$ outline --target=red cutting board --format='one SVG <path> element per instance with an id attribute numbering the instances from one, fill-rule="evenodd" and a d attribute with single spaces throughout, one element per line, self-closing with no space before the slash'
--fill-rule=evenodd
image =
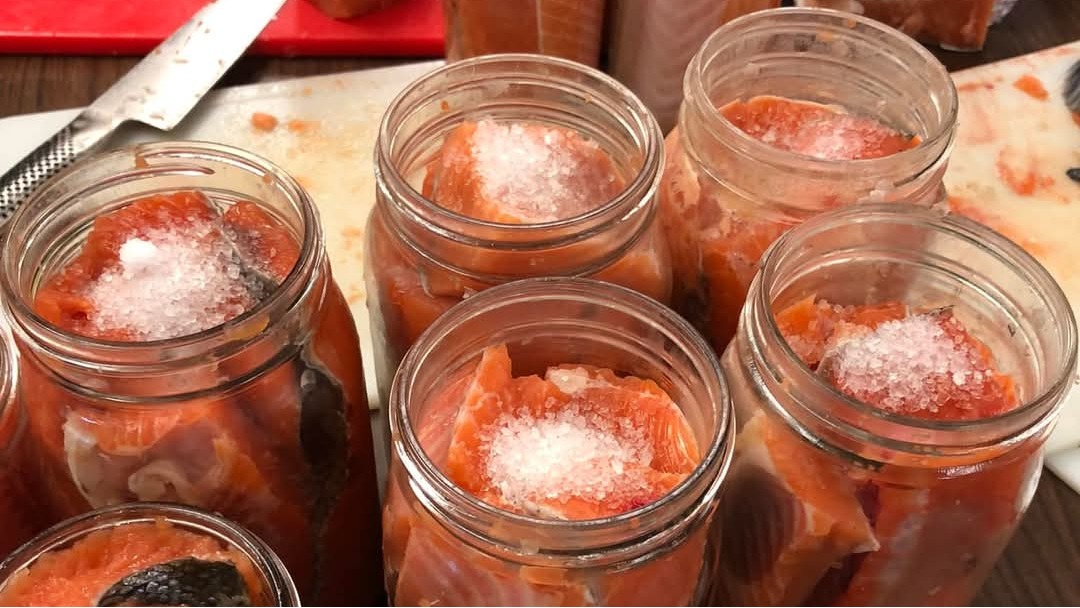
<path id="1" fill-rule="evenodd" d="M 207 0 L 0 0 L 0 53 L 25 54 L 141 55 L 147 53 L 190 18 Z M 288 0 L 272 23 L 268 25 L 252 47 L 252 53 L 281 56 L 322 55 L 441 56 L 443 52 L 442 0 L 402 0 L 389 8 L 348 21 L 336 21 L 325 16 L 306 0 Z"/>

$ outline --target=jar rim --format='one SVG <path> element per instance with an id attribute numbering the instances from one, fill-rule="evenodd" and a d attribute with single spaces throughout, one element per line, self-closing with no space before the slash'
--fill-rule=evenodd
<path id="1" fill-rule="evenodd" d="M 499 285 L 480 292 L 443 314 L 421 337 L 403 360 L 391 391 L 389 402 L 391 426 L 395 451 L 411 478 L 422 478 L 424 487 L 414 487 L 426 508 L 443 512 L 448 520 L 465 527 L 479 515 L 548 532 L 598 533 L 612 530 L 636 528 L 630 541 L 644 544 L 665 530 L 661 525 L 642 525 L 642 520 L 659 514 L 699 495 L 706 496 L 719 490 L 733 455 L 734 418 L 728 385 L 718 358 L 701 335 L 673 311 L 648 297 L 623 287 L 591 279 L 558 277 L 535 277 Z M 711 441 L 691 473 L 663 497 L 625 513 L 590 520 L 562 520 L 534 517 L 496 508 L 460 488 L 432 461 L 417 436 L 408 410 L 413 382 L 430 351 L 444 339 L 447 331 L 468 316 L 508 305 L 572 297 L 589 298 L 589 302 L 608 306 L 623 312 L 633 311 L 642 320 L 648 320 L 652 327 L 685 342 L 687 353 L 708 370 L 719 413 Z M 601 547 L 589 546 L 581 549 L 583 559 L 596 558 L 597 550 L 614 544 L 605 541 Z M 439 504 L 439 498 L 430 494 L 449 498 L 453 509 Z M 614 545 L 633 550 L 624 538 Z"/>
<path id="2" fill-rule="evenodd" d="M 272 161 L 251 152 L 229 145 L 206 141 L 186 140 L 139 143 L 80 159 L 47 181 L 8 219 L 4 228 L 8 233 L 0 245 L 0 289 L 13 322 L 24 331 L 29 330 L 45 338 L 51 344 L 76 342 L 102 352 L 101 362 L 116 363 L 107 356 L 121 352 L 126 354 L 145 353 L 152 359 L 160 359 L 162 350 L 186 352 L 226 333 L 247 336 L 246 327 L 257 323 L 271 311 L 290 307 L 311 277 L 322 256 L 323 236 L 317 208 L 308 194 L 291 175 Z M 160 171 L 174 170 L 185 162 L 197 163 L 201 160 L 218 161 L 236 166 L 279 188 L 296 206 L 304 232 L 298 235 L 300 254 L 295 265 L 273 291 L 254 306 L 226 322 L 191 334 L 169 338 L 135 342 L 107 340 L 72 332 L 56 326 L 39 315 L 20 287 L 19 265 L 21 253 L 12 243 L 11 233 L 21 225 L 33 225 L 87 191 L 104 189 L 151 177 Z M 136 159 L 129 169 L 113 173 L 104 187 L 91 183 L 63 192 L 80 173 L 125 158 Z M 57 199 L 39 209 L 34 204 L 57 191 L 61 193 Z M 239 349 L 258 337 L 254 335 L 232 344 Z M 193 187 L 175 190 L 200 190 Z"/>
<path id="3" fill-rule="evenodd" d="M 46 529 L 15 550 L 0 563 L 0 589 L 16 573 L 32 565 L 42 556 L 97 531 L 116 526 L 154 522 L 164 518 L 168 523 L 203 534 L 239 551 L 250 562 L 267 587 L 266 593 L 277 606 L 301 606 L 298 591 L 283 562 L 264 541 L 245 528 L 236 523 L 202 509 L 179 504 L 147 501 L 115 505 L 96 509 L 62 521 Z"/>
<path id="4" fill-rule="evenodd" d="M 691 60 L 684 76 L 685 98 L 704 112 L 713 128 L 719 128 L 728 140 L 736 142 L 741 150 L 779 167 L 798 162 L 802 172 L 829 175 L 862 170 L 883 164 L 917 160 L 929 150 L 940 148 L 940 152 L 922 163 L 927 168 L 932 167 L 951 150 L 959 108 L 959 101 L 956 88 L 944 65 L 924 46 L 898 30 L 865 16 L 827 8 L 781 7 L 748 13 L 724 24 L 709 36 Z M 914 147 L 881 157 L 861 159 L 832 160 L 794 153 L 774 147 L 747 134 L 732 123 L 709 99 L 703 76 L 705 62 L 712 51 L 745 33 L 744 29 L 755 26 L 782 32 L 786 24 L 804 18 L 816 19 L 815 27 L 828 35 L 839 37 L 852 32 L 857 26 L 871 30 L 894 44 L 912 51 L 940 76 L 945 85 L 944 98 L 946 110 L 939 125 Z"/>
<path id="5" fill-rule="evenodd" d="M 762 256 L 761 268 L 751 288 L 752 299 L 744 309 L 741 324 L 751 325 L 751 319 L 761 322 L 767 335 L 756 335 L 758 328 L 748 330 L 750 346 L 759 357 L 761 342 L 779 344 L 785 370 L 797 370 L 797 383 L 807 383 L 824 392 L 844 409 L 895 427 L 941 433 L 957 441 L 942 447 L 967 445 L 958 434 L 986 428 L 1004 437 L 1022 434 L 1044 421 L 1073 382 L 1078 360 L 1077 325 L 1071 308 L 1061 287 L 1042 264 L 1019 245 L 992 229 L 964 216 L 902 203 L 876 203 L 849 207 L 818 215 L 793 228 L 777 239 Z M 1064 321 L 1057 326 L 1061 331 L 1065 357 L 1054 379 L 1017 407 L 998 415 L 970 420 L 938 420 L 910 417 L 868 404 L 845 394 L 808 367 L 781 333 L 772 304 L 773 288 L 778 281 L 779 267 L 796 243 L 832 226 L 849 225 L 861 221 L 889 222 L 910 226 L 923 225 L 974 243 L 1038 287 L 1047 304 Z M 788 421 L 793 422 L 791 412 L 781 412 Z M 836 417 L 834 424 L 849 424 Z"/>
<path id="6" fill-rule="evenodd" d="M 479 56 L 445 64 L 413 81 L 391 101 L 380 123 L 377 137 L 375 170 L 377 187 L 385 200 L 404 200 L 398 207 L 413 221 L 436 233 L 465 243 L 493 245 L 492 239 L 474 239 L 468 235 L 474 230 L 514 231 L 516 247 L 531 236 L 544 243 L 535 246 L 550 247 L 580 239 L 583 235 L 575 233 L 548 243 L 543 237 L 550 232 L 578 228 L 586 229 L 585 236 L 597 229 L 594 225 L 628 217 L 651 203 L 652 197 L 647 194 L 659 188 L 663 158 L 663 135 L 655 118 L 641 100 L 627 87 L 609 75 L 588 66 L 558 57 L 525 53 L 505 53 Z M 581 214 L 567 218 L 524 224 L 500 223 L 460 214 L 445 208 L 416 190 L 394 167 L 393 162 L 398 127 L 416 106 L 444 94 L 448 88 L 440 80 L 485 69 L 495 70 L 503 67 L 507 76 L 523 70 L 556 69 L 588 80 L 587 84 L 561 79 L 556 83 L 569 92 L 579 93 L 587 99 L 608 98 L 611 106 L 627 113 L 628 120 L 621 121 L 642 149 L 642 165 L 625 187 L 612 199 Z M 497 75 L 486 74 L 487 79 L 492 81 Z M 447 228 L 447 225 L 460 226 L 464 229 Z M 594 90 L 597 84 L 605 90 Z"/>

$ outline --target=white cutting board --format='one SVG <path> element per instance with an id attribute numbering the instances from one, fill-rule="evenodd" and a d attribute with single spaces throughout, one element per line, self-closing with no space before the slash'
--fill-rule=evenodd
<path id="1" fill-rule="evenodd" d="M 406 84 L 443 63 L 434 61 L 341 74 L 238 87 L 212 92 L 183 124 L 169 134 L 138 128 L 126 129 L 109 142 L 110 146 L 162 138 L 206 140 L 234 145 L 259 153 L 284 167 L 308 189 L 320 209 L 333 270 L 350 304 L 365 346 L 371 343 L 364 297 L 362 244 L 364 223 L 374 200 L 372 153 L 380 117 L 391 100 Z M 1041 157 L 1030 162 L 1061 174 L 1066 166 L 1080 166 L 1080 129 L 1061 109 L 1060 83 L 1069 59 L 1080 58 L 1080 42 L 1031 55 L 954 74 L 958 84 L 991 82 L 994 88 L 961 86 L 960 129 L 946 181 L 951 193 L 977 201 L 984 220 L 1023 244 L 1035 244 L 1036 253 L 1066 289 L 1075 309 L 1080 307 L 1080 186 L 1061 181 L 1030 196 L 1016 196 L 1001 180 L 995 165 L 1000 150 L 1009 146 L 1022 151 L 1041 150 Z M 0 134 L 6 143 L 0 150 L 0 173 L 8 168 L 78 113 L 72 110 L 0 118 Z M 1080 391 L 1073 391 L 1051 443 L 1049 465 L 1080 492 Z M 1051 99 L 1040 103 L 1010 85 L 1027 72 L 1037 75 L 1051 91 Z M 250 118 L 255 111 L 275 115 L 281 123 L 272 133 L 262 133 L 251 127 Z M 367 378 L 374 380 L 370 347 L 364 349 Z M 289 120 L 302 121 L 303 130 L 289 130 Z M 369 396 L 375 406 L 377 392 L 369 385 Z"/>

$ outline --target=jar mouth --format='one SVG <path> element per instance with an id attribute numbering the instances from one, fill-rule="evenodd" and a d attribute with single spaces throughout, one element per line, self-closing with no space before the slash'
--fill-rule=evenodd
<path id="1" fill-rule="evenodd" d="M 32 566 L 40 557 L 54 550 L 62 549 L 94 532 L 117 526 L 154 522 L 164 519 L 171 524 L 215 539 L 225 545 L 238 551 L 249 560 L 262 579 L 267 597 L 277 606 L 301 606 L 299 594 L 282 561 L 265 542 L 238 525 L 202 510 L 178 504 L 154 502 L 137 502 L 97 509 L 63 521 L 42 532 L 13 552 L 0 563 L 0 582 L 9 580 L 12 575 L 24 568 Z"/>
<path id="2" fill-rule="evenodd" d="M 826 176 L 837 176 L 847 173 L 869 171 L 876 167 L 895 164 L 917 166 L 924 170 L 932 167 L 949 152 L 955 131 L 954 127 L 958 112 L 958 98 L 955 86 L 945 67 L 924 46 L 897 30 L 867 17 L 832 9 L 785 7 L 754 12 L 735 19 L 723 25 L 709 37 L 691 61 L 684 80 L 685 98 L 707 117 L 707 121 L 715 136 L 721 137 L 735 149 L 780 169 L 797 164 L 800 172 Z M 769 54 L 790 61 L 839 64 L 843 53 L 853 53 L 853 43 L 859 43 L 878 48 L 881 56 L 891 56 L 893 67 L 905 74 L 921 74 L 937 115 L 926 133 L 914 133 L 922 138 L 918 145 L 883 157 L 845 160 L 829 160 L 779 149 L 749 135 L 726 118 L 718 105 L 711 101 L 711 93 L 706 74 L 719 53 L 733 47 L 738 50 L 748 37 L 769 33 L 831 44 L 832 56 L 810 52 L 810 42 L 798 43 L 807 46 L 802 50 L 774 50 Z M 747 57 L 744 63 L 753 64 L 753 58 Z M 880 81 L 887 76 L 874 75 Z M 843 106 L 843 98 L 834 101 Z M 915 179 L 921 171 L 910 177 Z"/>
<path id="3" fill-rule="evenodd" d="M 75 163 L 47 182 L 9 218 L 10 233 L 0 248 L 0 286 L 16 326 L 39 337 L 41 343 L 58 352 L 66 350 L 62 345 L 76 342 L 82 347 L 81 354 L 99 364 L 129 368 L 140 363 L 155 364 L 160 362 L 204 355 L 208 349 L 240 348 L 257 339 L 267 319 L 280 316 L 293 306 L 322 258 L 323 238 L 317 211 L 307 192 L 283 169 L 258 155 L 226 145 L 199 141 L 142 143 L 97 155 Z M 253 307 L 227 322 L 188 335 L 135 342 L 106 340 L 65 330 L 47 321 L 35 311 L 32 302 L 44 276 L 39 268 L 24 268 L 23 253 L 31 247 L 47 248 L 88 230 L 96 213 L 83 217 L 52 238 L 40 242 L 35 230 L 62 216 L 66 208 L 82 198 L 115 191 L 127 202 L 147 195 L 188 190 L 229 194 L 237 200 L 256 200 L 249 194 L 220 183 L 200 187 L 199 182 L 218 177 L 225 182 L 224 170 L 233 171 L 258 181 L 268 194 L 288 201 L 303 228 L 296 234 L 300 248 L 299 260 L 275 289 Z M 170 185 L 164 186 L 139 186 L 154 179 L 167 179 Z M 116 171 L 115 166 L 130 159 L 127 169 Z"/>
<path id="4" fill-rule="evenodd" d="M 391 428 L 397 455 L 411 478 L 421 481 L 413 487 L 423 505 L 438 516 L 470 530 L 467 542 L 478 536 L 490 534 L 486 542 L 518 547 L 524 531 L 553 543 L 560 543 L 560 534 L 574 536 L 561 539 L 566 545 L 551 549 L 560 558 L 574 557 L 580 566 L 582 561 L 634 559 L 642 553 L 640 545 L 649 544 L 645 552 L 655 551 L 657 539 L 677 538 L 681 531 L 671 524 L 672 512 L 692 520 L 708 513 L 710 500 L 700 499 L 717 493 L 732 458 L 734 426 L 727 385 L 718 360 L 704 339 L 674 312 L 647 297 L 621 287 L 589 279 L 546 277 L 525 279 L 487 289 L 448 311 L 431 326 L 405 357 L 391 392 Z M 459 487 L 433 462 L 416 434 L 409 409 L 418 374 L 440 341 L 454 339 L 448 331 L 470 316 L 518 304 L 568 300 L 572 298 L 621 313 L 633 314 L 664 336 L 676 339 L 693 361 L 717 410 L 711 437 L 699 463 L 683 481 L 660 499 L 619 515 L 587 520 L 558 520 L 519 514 L 494 507 Z M 483 521 L 498 521 L 498 529 L 477 531 Z M 623 530 L 624 536 L 613 540 L 608 534 Z M 618 547 L 614 553 L 599 554 L 599 550 Z"/>
<path id="5" fill-rule="evenodd" d="M 792 386 L 810 387 L 794 407 L 773 404 L 790 424 L 802 427 L 807 415 L 847 435 L 902 451 L 969 451 L 1012 439 L 1022 439 L 1043 429 L 1073 383 L 1077 362 L 1077 327 L 1072 311 L 1060 286 L 1040 263 L 1018 245 L 993 230 L 967 218 L 903 203 L 861 205 L 819 215 L 783 234 L 762 257 L 762 268 L 751 291 L 755 298 L 743 311 L 742 323 L 748 326 L 750 347 L 763 374 L 787 376 Z M 1008 277 L 1026 283 L 1050 318 L 1049 329 L 1058 332 L 1045 340 L 1052 352 L 1061 352 L 1062 361 L 1038 364 L 1050 379 L 1037 382 L 1036 390 L 1016 407 L 998 415 L 969 420 L 934 420 L 903 415 L 848 396 L 808 367 L 784 337 L 777 322 L 774 300 L 791 284 L 814 271 L 791 267 L 808 254 L 800 244 L 842 226 L 851 228 L 876 225 L 875 231 L 926 230 L 935 237 L 955 240 L 987 256 L 987 263 L 999 264 Z M 969 285 L 985 288 L 987 294 L 1009 297 L 976 270 L 967 268 Z M 767 343 L 778 344 L 781 361 L 770 369 L 763 351 Z M 1009 333 L 1037 332 L 1039 328 L 1009 326 Z M 875 254 L 861 251 L 854 245 L 848 253 L 852 256 Z M 958 268 L 942 271 L 959 278 Z M 830 252 L 821 248 L 815 254 L 826 257 Z M 928 269 L 934 262 L 923 260 L 920 264 Z"/>
<path id="6" fill-rule="evenodd" d="M 487 55 L 450 63 L 419 78 L 391 102 L 380 125 L 376 147 L 376 180 L 384 200 L 395 201 L 397 210 L 426 230 L 464 244 L 489 248 L 543 249 L 588 239 L 607 225 L 640 214 L 651 202 L 660 182 L 663 163 L 663 135 L 650 111 L 628 88 L 610 76 L 587 66 L 555 57 L 522 53 Z M 626 186 L 613 198 L 581 214 L 567 218 L 524 224 L 499 223 L 457 213 L 424 196 L 397 168 L 413 138 L 411 134 L 401 135 L 407 124 L 424 116 L 417 137 L 436 137 L 466 119 L 493 116 L 500 97 L 517 87 L 551 91 L 597 109 L 617 122 L 624 147 L 628 145 L 640 160 Z M 521 110 L 520 119 L 536 122 L 549 122 L 583 132 L 568 110 L 537 110 L 521 100 L 509 98 Z M 468 96 L 478 86 L 484 89 L 457 108 L 446 101 L 454 95 Z"/>

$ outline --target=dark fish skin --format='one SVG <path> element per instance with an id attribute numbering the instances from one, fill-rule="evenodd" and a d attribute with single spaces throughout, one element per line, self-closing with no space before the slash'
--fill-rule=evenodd
<path id="1" fill-rule="evenodd" d="M 97 606 L 251 606 L 251 599 L 242 576 L 234 564 L 227 562 L 185 558 L 155 565 L 127 576 L 110 587 L 99 599 Z"/>
<path id="2" fill-rule="evenodd" d="M 348 475 L 348 458 L 349 432 L 345 414 L 345 397 L 340 383 L 326 372 L 309 349 L 303 349 L 297 367 L 298 375 L 297 382 L 301 393 L 299 438 L 301 447 L 310 472 L 312 503 L 312 523 L 313 541 L 318 547 L 327 531 L 327 524 L 334 505 L 345 487 Z M 322 583 L 321 552 L 317 552 L 315 568 L 316 575 L 315 588 L 321 591 Z"/>

